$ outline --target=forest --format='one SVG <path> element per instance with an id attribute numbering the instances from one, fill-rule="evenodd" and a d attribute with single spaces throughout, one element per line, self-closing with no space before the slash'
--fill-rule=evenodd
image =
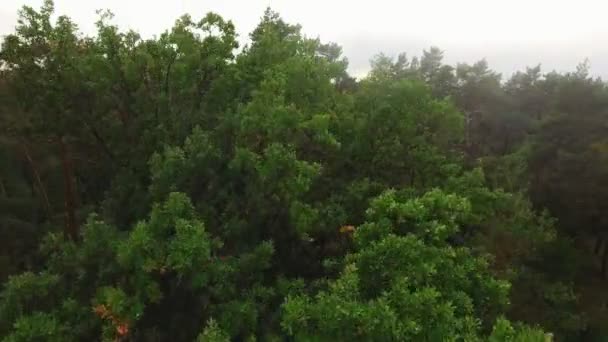
<path id="1" fill-rule="evenodd" d="M 380 54 L 371 61 L 371 71 L 364 77 L 351 77 L 341 46 L 303 35 L 300 25 L 288 23 L 269 8 L 242 47 L 233 23 L 217 14 L 179 17 L 171 28 L 149 39 L 114 25 L 110 11 L 99 11 L 95 35 L 84 35 L 70 18 L 55 13 L 52 0 L 46 0 L 41 8 L 22 7 L 15 31 L 3 38 L 0 59 L 0 341 L 487 341 L 495 342 L 608 341 L 608 187 L 608 126 L 608 84 L 590 75 L 587 60 L 564 74 L 531 66 L 505 79 L 485 62 L 444 64 L 443 51 L 436 47 L 395 58 Z"/>

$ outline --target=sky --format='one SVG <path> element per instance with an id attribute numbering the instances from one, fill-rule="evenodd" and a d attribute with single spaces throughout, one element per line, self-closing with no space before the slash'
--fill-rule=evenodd
<path id="1" fill-rule="evenodd" d="M 242 43 L 247 43 L 248 35 L 255 27 L 268 6 L 279 12 L 287 22 L 302 24 L 304 34 L 340 44 L 349 60 L 351 74 L 362 77 L 369 69 L 369 59 L 381 52 L 393 57 L 404 51 L 410 56 L 420 55 L 422 50 L 435 45 L 445 51 L 445 62 L 451 64 L 462 62 L 472 63 L 485 57 L 491 68 L 507 77 L 515 71 L 541 63 L 544 71 L 556 70 L 561 72 L 574 70 L 578 63 L 588 57 L 593 75 L 608 79 L 608 37 L 607 2 L 603 0 L 425 0 L 235 0 L 55 0 L 56 13 L 69 15 L 85 34 L 93 34 L 97 9 L 109 9 L 116 14 L 114 22 L 122 28 L 136 30 L 146 38 L 170 28 L 181 14 L 188 13 L 197 19 L 212 10 L 235 23 Z M 11 33 L 17 21 L 17 11 L 24 4 L 38 9 L 43 0 L 0 0 L 0 35 Z"/>

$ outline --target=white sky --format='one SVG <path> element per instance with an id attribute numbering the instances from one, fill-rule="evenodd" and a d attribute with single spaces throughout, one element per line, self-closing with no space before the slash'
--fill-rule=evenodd
<path id="1" fill-rule="evenodd" d="M 507 76 L 516 70 L 542 62 L 543 70 L 570 71 L 585 58 L 590 59 L 593 74 L 608 79 L 608 21 L 606 17 L 608 2 L 600 0 L 581 0 L 573 1 L 551 0 L 394 0 L 194 0 L 55 0 L 57 14 L 66 14 L 79 24 L 83 33 L 92 33 L 97 9 L 110 9 L 116 14 L 115 21 L 122 28 L 132 28 L 146 36 L 157 34 L 171 27 L 176 18 L 187 12 L 197 19 L 209 11 L 214 11 L 235 23 L 242 42 L 246 42 L 249 32 L 255 27 L 267 5 L 279 12 L 288 22 L 301 24 L 305 34 L 342 45 L 351 65 L 349 70 L 356 75 L 361 75 L 368 70 L 369 59 L 380 51 L 393 56 L 403 51 L 411 56 L 420 54 L 422 49 L 435 45 L 446 51 L 446 63 L 473 62 L 485 57 L 492 68 Z M 43 0 L 0 0 L 0 35 L 11 33 L 16 23 L 17 11 L 24 4 L 38 8 Z"/>

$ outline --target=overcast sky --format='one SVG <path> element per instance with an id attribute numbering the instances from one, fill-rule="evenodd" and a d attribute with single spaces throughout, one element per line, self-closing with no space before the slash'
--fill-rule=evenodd
<path id="1" fill-rule="evenodd" d="M 395 56 L 401 51 L 417 56 L 424 48 L 434 45 L 444 49 L 447 63 L 470 62 L 486 58 L 492 68 L 508 76 L 514 71 L 542 62 L 543 70 L 571 71 L 582 59 L 589 58 L 593 74 L 608 80 L 608 2 L 601 0 L 580 0 L 574 1 L 552 0 L 372 0 L 117 0 L 56 0 L 56 13 L 69 15 L 84 33 L 92 34 L 97 9 L 110 9 L 116 14 L 115 21 L 120 27 L 135 29 L 145 36 L 157 34 L 171 27 L 176 18 L 187 12 L 197 19 L 209 11 L 214 11 L 235 23 L 242 42 L 246 42 L 249 32 L 255 27 L 267 5 L 279 12 L 288 22 L 301 24 L 306 35 L 336 42 L 343 46 L 345 55 L 349 58 L 351 74 L 362 75 L 368 70 L 370 58 L 380 52 Z M 17 11 L 24 4 L 38 8 L 43 0 L 0 0 L 0 35 L 11 33 L 16 23 Z"/>

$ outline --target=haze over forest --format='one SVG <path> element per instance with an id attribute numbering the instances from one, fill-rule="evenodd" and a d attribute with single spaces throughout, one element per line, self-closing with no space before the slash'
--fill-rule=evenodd
<path id="1" fill-rule="evenodd" d="M 497 1 L 468 0 L 462 1 L 439 0 L 425 1 L 404 1 L 382 0 L 373 1 L 319 0 L 304 1 L 282 0 L 179 0 L 175 1 L 59 0 L 56 4 L 57 12 L 68 15 L 78 23 L 82 31 L 89 34 L 94 32 L 95 11 L 99 9 L 111 9 L 116 15 L 115 22 L 121 27 L 135 29 L 145 37 L 158 34 L 172 25 L 175 18 L 185 13 L 195 15 L 213 11 L 235 22 L 240 43 L 248 42 L 248 34 L 257 24 L 257 20 L 269 5 L 288 21 L 301 24 L 306 35 L 341 44 L 349 61 L 349 73 L 359 77 L 369 71 L 369 60 L 379 52 L 396 57 L 398 53 L 405 52 L 412 56 L 431 46 L 437 46 L 446 51 L 445 62 L 451 64 L 462 62 L 472 63 L 485 57 L 493 69 L 508 77 L 514 72 L 541 63 L 544 71 L 567 72 L 588 57 L 590 61 L 592 75 L 608 78 L 608 46 L 602 42 L 608 41 L 608 23 L 603 15 L 608 11 L 608 4 L 596 0 L 568 1 L 534 0 Z M 3 0 L 0 4 L 0 35 L 10 33 L 16 23 L 18 10 L 22 4 L 39 7 L 43 0 Z"/>

